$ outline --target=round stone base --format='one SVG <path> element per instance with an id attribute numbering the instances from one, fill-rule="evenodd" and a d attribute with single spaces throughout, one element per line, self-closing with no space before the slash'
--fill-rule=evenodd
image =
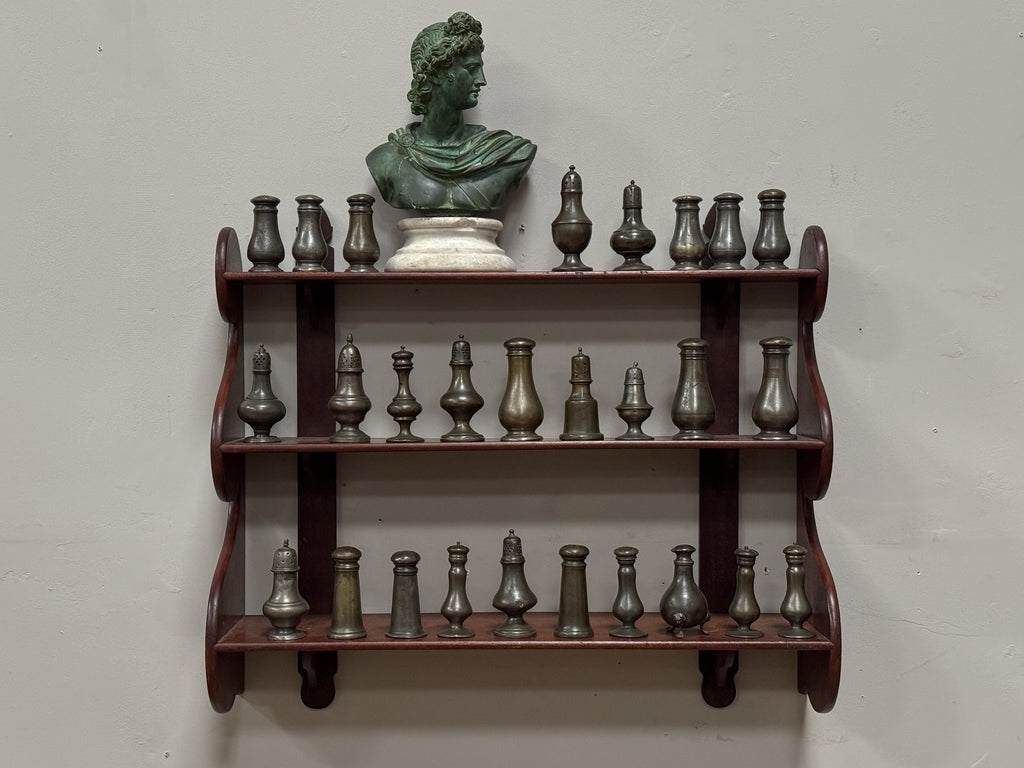
<path id="1" fill-rule="evenodd" d="M 496 238 L 503 226 L 499 220 L 474 217 L 421 217 L 404 219 L 398 222 L 398 229 L 405 233 L 405 243 L 385 264 L 384 271 L 433 271 L 448 272 L 471 271 L 516 271 L 516 265 L 496 243 Z"/>

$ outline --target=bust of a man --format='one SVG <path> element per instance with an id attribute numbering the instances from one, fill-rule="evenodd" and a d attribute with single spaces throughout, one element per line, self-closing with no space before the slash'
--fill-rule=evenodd
<path id="1" fill-rule="evenodd" d="M 367 165 L 384 200 L 395 208 L 415 210 L 426 215 L 461 215 L 486 216 L 500 207 L 522 179 L 535 157 L 537 146 L 504 130 L 487 130 L 484 126 L 465 124 L 462 112 L 476 106 L 480 90 L 486 83 L 481 55 L 483 50 L 480 22 L 465 12 L 457 12 L 446 21 L 430 25 L 419 33 L 411 46 L 412 84 L 408 96 L 413 114 L 423 115 L 423 120 L 398 129 L 366 157 Z"/>

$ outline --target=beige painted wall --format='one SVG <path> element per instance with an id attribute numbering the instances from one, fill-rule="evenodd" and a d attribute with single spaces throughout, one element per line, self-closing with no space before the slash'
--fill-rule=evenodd
<path id="1" fill-rule="evenodd" d="M 488 84 L 473 120 L 531 137 L 541 148 L 528 180 L 506 214 L 505 248 L 527 269 L 555 264 L 548 228 L 566 164 L 579 166 L 596 235 L 586 259 L 600 268 L 616 263 L 603 243 L 619 221 L 620 188 L 633 177 L 641 184 L 663 267 L 675 193 L 745 195 L 744 228 L 753 239 L 756 191 L 775 184 L 790 192 L 787 226 L 794 240 L 812 222 L 824 226 L 833 255 L 829 304 L 817 331 L 820 364 L 835 416 L 837 440 L 833 487 L 819 507 L 819 527 L 839 588 L 845 639 L 843 683 L 835 712 L 817 716 L 794 691 L 794 660 L 784 654 L 744 656 L 736 705 L 720 712 L 702 705 L 694 658 L 653 653 L 343 655 L 337 702 L 325 712 L 302 708 L 291 655 L 250 655 L 246 692 L 229 715 L 214 715 L 206 700 L 201 641 L 206 597 L 226 514 L 210 483 L 206 441 L 226 336 L 213 299 L 211 260 L 217 229 L 228 224 L 248 238 L 251 195 L 320 193 L 338 222 L 348 193 L 374 191 L 361 157 L 408 117 L 406 48 L 417 30 L 456 9 L 443 3 L 93 2 L 8 2 L 1 27 L 0 171 L 6 268 L 2 282 L 4 438 L 0 443 L 0 604 L 6 621 L 0 655 L 0 746 L 5 765 L 148 766 L 483 764 L 749 764 L 812 768 L 1016 765 L 1024 706 L 1019 555 L 1024 538 L 1019 461 L 1024 363 L 1016 348 L 1022 276 L 1018 230 L 1024 162 L 1024 111 L 1019 93 L 1024 27 L 1018 4 L 991 0 L 944 10 L 925 2 L 650 2 L 633 11 L 616 2 L 479 2 L 468 9 L 484 22 Z M 446 457 L 361 457 L 341 468 L 351 499 L 342 536 L 365 548 L 367 609 L 387 611 L 387 553 L 405 545 L 424 551 L 424 605 L 438 605 L 444 590 L 443 545 L 458 536 L 472 545 L 472 600 L 482 609 L 495 588 L 497 541 L 510 523 L 525 530 L 532 583 L 547 608 L 555 604 L 558 544 L 575 539 L 592 545 L 591 603 L 607 602 L 614 587 L 608 549 L 626 539 L 640 544 L 644 599 L 653 607 L 669 569 L 668 547 L 694 535 L 693 461 L 674 456 L 589 456 L 515 464 L 529 491 L 517 507 L 504 467 L 478 456 L 457 467 Z M 447 383 L 446 347 L 459 331 L 475 340 L 477 384 L 493 406 L 479 422 L 495 435 L 504 337 L 537 333 L 546 434 L 557 434 L 569 357 L 579 340 L 593 350 L 605 430 L 613 433 L 621 372 L 634 356 L 645 360 L 663 426 L 676 364 L 674 341 L 696 328 L 691 293 L 658 295 L 658 310 L 613 290 L 556 308 L 558 294 L 506 298 L 438 290 L 395 313 L 379 308 L 388 295 L 358 294 L 341 323 L 364 337 L 375 434 L 390 433 L 383 407 L 394 391 L 387 353 L 399 343 L 415 344 L 423 434 L 436 434 L 444 422 L 435 400 Z M 787 538 L 786 460 L 751 460 L 744 470 L 743 534 L 773 568 L 757 582 L 766 606 L 781 592 L 772 556 Z M 293 527 L 288 464 L 258 464 L 250 538 L 250 610 L 265 598 L 270 550 Z M 248 342 L 274 345 L 280 396 L 292 393 L 288 297 L 254 291 Z M 745 376 L 756 389 L 758 334 L 792 324 L 787 297 L 755 296 L 745 327 Z M 394 250 L 394 212 L 377 210 L 381 246 Z M 470 495 L 452 495 L 446 474 L 467 476 Z M 284 204 L 281 231 L 294 227 L 294 205 Z M 397 490 L 388 482 L 396 471 L 413 478 Z"/>

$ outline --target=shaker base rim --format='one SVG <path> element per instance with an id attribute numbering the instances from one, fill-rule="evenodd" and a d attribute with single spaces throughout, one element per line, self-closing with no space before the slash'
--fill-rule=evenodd
<path id="1" fill-rule="evenodd" d="M 779 637 L 790 639 L 809 639 L 815 637 L 814 633 L 809 630 L 803 629 L 792 629 L 788 630 L 784 630 L 777 633 Z"/>
<path id="2" fill-rule="evenodd" d="M 438 632 L 438 637 L 445 638 L 453 638 L 457 639 L 462 638 L 470 638 L 476 636 L 474 631 L 463 627 L 457 629 L 449 628 Z"/>
<path id="3" fill-rule="evenodd" d="M 261 436 L 259 435 L 254 435 L 244 439 L 244 442 L 252 444 L 253 443 L 279 443 L 281 438 L 271 435 Z"/>
<path id="4" fill-rule="evenodd" d="M 754 639 L 763 637 L 764 633 L 758 630 L 750 629 L 745 629 L 747 630 L 736 628 L 738 629 L 726 630 L 725 635 L 730 637 L 744 639 Z"/>
<path id="5" fill-rule="evenodd" d="M 753 439 L 758 440 L 796 440 L 798 436 L 787 431 L 783 432 L 763 431 L 752 436 Z"/>
<path id="6" fill-rule="evenodd" d="M 338 640 L 359 639 L 367 636 L 365 629 L 360 631 L 347 631 L 337 632 L 329 630 L 326 634 L 326 638 L 334 640 Z"/>
<path id="7" fill-rule="evenodd" d="M 306 636 L 306 632 L 301 630 L 293 629 L 272 629 L 267 634 L 268 639 L 275 641 L 286 641 L 302 639 Z"/>
<path id="8" fill-rule="evenodd" d="M 624 626 L 620 627 L 617 627 L 609 631 L 609 634 L 614 637 L 630 639 L 638 639 L 647 637 L 648 633 L 634 626 Z"/>
<path id="9" fill-rule="evenodd" d="M 564 441 L 597 441 L 605 439 L 603 433 L 563 433 L 559 436 L 559 440 Z"/>

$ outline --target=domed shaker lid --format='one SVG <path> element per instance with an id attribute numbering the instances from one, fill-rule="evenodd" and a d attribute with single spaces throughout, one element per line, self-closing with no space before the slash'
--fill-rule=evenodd
<path id="1" fill-rule="evenodd" d="M 641 188 L 635 182 L 635 180 L 631 180 L 629 184 L 624 188 L 623 195 L 623 208 L 642 208 L 642 195 Z"/>
<path id="2" fill-rule="evenodd" d="M 347 334 L 347 342 L 343 347 L 339 355 L 336 373 L 362 373 L 364 370 L 361 363 L 361 355 L 359 350 L 353 343 L 353 338 L 352 334 Z"/>
<path id="3" fill-rule="evenodd" d="M 252 373 L 269 373 L 271 370 L 271 357 L 263 345 L 259 345 L 252 358 Z"/>
<path id="4" fill-rule="evenodd" d="M 570 165 L 567 173 L 562 177 L 562 192 L 582 192 L 582 182 L 581 177 L 576 171 L 574 165 Z"/>
<path id="5" fill-rule="evenodd" d="M 450 365 L 472 365 L 471 354 L 471 348 L 469 342 L 465 341 L 463 334 L 460 334 L 458 339 L 452 345 L 452 349 Z"/>
<path id="6" fill-rule="evenodd" d="M 509 529 L 509 535 L 503 539 L 503 547 L 501 560 L 501 564 L 521 563 L 525 561 L 522 550 L 522 541 L 520 537 L 516 536 L 513 529 Z"/>
<path id="7" fill-rule="evenodd" d="M 275 573 L 282 572 L 295 572 L 299 570 L 297 554 L 296 550 L 289 546 L 289 540 L 285 539 L 281 547 L 275 550 L 271 571 Z"/>
<path id="8" fill-rule="evenodd" d="M 627 385 L 643 385 L 645 384 L 643 372 L 636 361 L 632 366 L 626 370 L 624 384 Z"/>

